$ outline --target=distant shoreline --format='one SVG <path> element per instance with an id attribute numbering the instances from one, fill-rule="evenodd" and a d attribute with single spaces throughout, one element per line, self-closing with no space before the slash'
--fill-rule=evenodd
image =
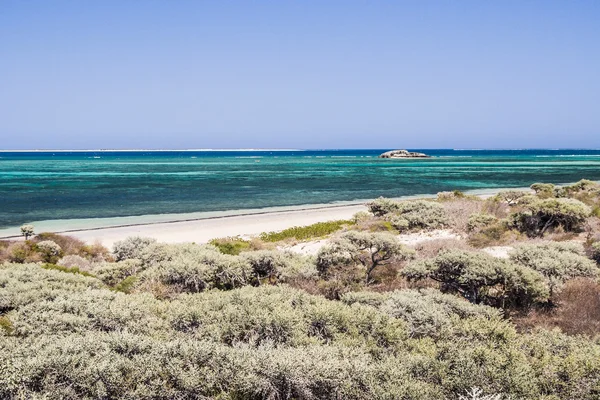
<path id="1" fill-rule="evenodd" d="M 251 236 L 270 231 L 277 231 L 296 226 L 304 226 L 319 222 L 342 219 L 349 219 L 358 211 L 366 211 L 365 200 L 357 200 L 340 204 L 320 204 L 285 207 L 277 207 L 249 210 L 234 210 L 224 211 L 219 215 L 210 215 L 210 213 L 191 213 L 186 215 L 199 215 L 194 218 L 185 218 L 183 213 L 181 219 L 174 219 L 174 214 L 162 214 L 158 215 L 70 220 L 54 220 L 33 222 L 37 232 L 51 232 L 73 236 L 88 243 L 99 242 L 108 247 L 117 241 L 130 236 L 143 236 L 152 237 L 160 241 L 169 243 L 188 242 L 205 243 L 215 238 L 233 236 Z M 21 240 L 22 238 L 18 233 L 18 227 L 0 229 L 0 240 Z M 464 193 L 484 197 L 490 197 L 503 189 L 481 189 Z M 421 198 L 436 198 L 432 193 L 396 198 L 396 200 L 405 200 Z M 97 226 L 104 220 L 119 220 L 130 220 L 132 222 L 103 226 Z M 144 218 L 158 218 L 159 220 L 144 220 Z M 60 229 L 60 223 L 65 224 L 65 229 Z M 160 220 L 163 216 L 171 219 Z M 53 226 L 57 229 L 46 229 Z M 16 233 L 6 235 L 10 231 Z M 68 229 L 69 224 L 74 227 Z M 96 226 L 90 225 L 95 222 Z"/>

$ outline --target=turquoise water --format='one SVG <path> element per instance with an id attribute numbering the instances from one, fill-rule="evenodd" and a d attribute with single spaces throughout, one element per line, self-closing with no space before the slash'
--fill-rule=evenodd
<path id="1" fill-rule="evenodd" d="M 437 157 L 431 159 L 409 160 L 386 160 L 376 158 L 383 150 L 296 151 L 235 151 L 219 152 L 201 151 L 155 152 L 0 152 L 0 229 L 32 221 L 110 217 L 217 211 L 314 204 L 370 199 L 380 196 L 393 197 L 421 194 L 432 194 L 446 190 L 468 190 L 527 186 L 538 181 L 562 183 L 573 182 L 583 178 L 600 180 L 600 150 L 421 150 Z"/>

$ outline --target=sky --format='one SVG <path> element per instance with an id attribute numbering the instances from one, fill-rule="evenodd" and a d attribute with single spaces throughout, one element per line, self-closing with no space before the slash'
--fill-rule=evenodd
<path id="1" fill-rule="evenodd" d="M 0 0 L 0 149 L 74 149 L 297 148 L 310 149 L 347 148 L 600 148 L 600 1 L 473 1 L 469 0 L 379 1 L 330 0 L 264 1 L 172 1 L 134 0 L 58 1 Z"/>

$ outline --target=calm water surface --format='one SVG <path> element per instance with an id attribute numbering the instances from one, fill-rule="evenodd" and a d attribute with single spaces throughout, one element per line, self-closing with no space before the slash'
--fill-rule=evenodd
<path id="1" fill-rule="evenodd" d="M 420 194 L 434 194 L 440 191 L 457 189 L 465 190 L 527 186 L 535 182 L 569 183 L 583 178 L 600 180 L 600 150 L 421 150 L 437 157 L 423 160 L 386 160 L 376 158 L 383 150 L 322 151 L 238 151 L 216 152 L 205 151 L 137 152 L 0 152 L 0 227 L 13 226 L 32 221 L 200 212 L 325 203 Z"/>

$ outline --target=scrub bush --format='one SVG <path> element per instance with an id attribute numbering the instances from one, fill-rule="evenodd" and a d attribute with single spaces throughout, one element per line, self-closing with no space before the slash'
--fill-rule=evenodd
<path id="1" fill-rule="evenodd" d="M 113 253 L 117 261 L 129 259 L 139 258 L 146 248 L 155 243 L 156 243 L 156 239 L 136 236 L 132 236 L 134 237 L 129 237 L 121 241 L 117 241 L 113 246 Z"/>
<path id="2" fill-rule="evenodd" d="M 36 243 L 35 247 L 37 251 L 41 254 L 42 259 L 47 263 L 56 263 L 62 253 L 62 250 L 60 246 L 54 242 L 49 240 Z"/>
<path id="3" fill-rule="evenodd" d="M 342 265 L 362 266 L 365 274 L 365 283 L 371 283 L 372 274 L 377 267 L 388 265 L 393 261 L 402 261 L 413 257 L 414 251 L 401 245 L 395 236 L 391 234 L 380 232 L 374 233 L 350 231 L 333 240 L 329 245 L 325 246 L 319 251 L 316 262 L 317 268 L 322 276 L 326 276 L 331 268 Z"/>
<path id="4" fill-rule="evenodd" d="M 597 277 L 600 271 L 593 261 L 586 257 L 581 245 L 573 243 L 547 242 L 546 243 L 530 244 L 522 245 L 514 249 L 510 254 L 510 259 L 515 263 L 532 269 L 542 274 L 545 278 L 549 288 L 551 296 L 559 291 L 567 280 L 579 277 Z"/>
<path id="5" fill-rule="evenodd" d="M 540 273 L 529 268 L 513 264 L 505 260 L 481 253 L 458 250 L 446 250 L 440 252 L 435 258 L 418 261 L 409 265 L 402 270 L 402 275 L 410 280 L 416 280 L 431 279 L 440 283 L 440 287 L 443 292 L 458 294 L 475 304 L 485 304 L 503 308 L 516 307 L 526 307 L 536 302 L 542 302 L 547 300 L 549 293 L 543 277 Z"/>
<path id="6" fill-rule="evenodd" d="M 468 221 L 467 227 L 468 231 L 476 231 L 487 227 L 499 221 L 495 216 L 488 214 L 471 214 Z"/>
<path id="7" fill-rule="evenodd" d="M 511 225 L 522 232 L 526 233 L 531 236 L 543 236 L 549 228 L 553 228 L 560 227 L 567 232 L 573 231 L 581 228 L 581 226 L 591 214 L 591 209 L 580 201 L 574 199 L 564 198 L 550 198 L 552 199 L 538 200 L 524 206 L 524 209 L 511 215 Z"/>

